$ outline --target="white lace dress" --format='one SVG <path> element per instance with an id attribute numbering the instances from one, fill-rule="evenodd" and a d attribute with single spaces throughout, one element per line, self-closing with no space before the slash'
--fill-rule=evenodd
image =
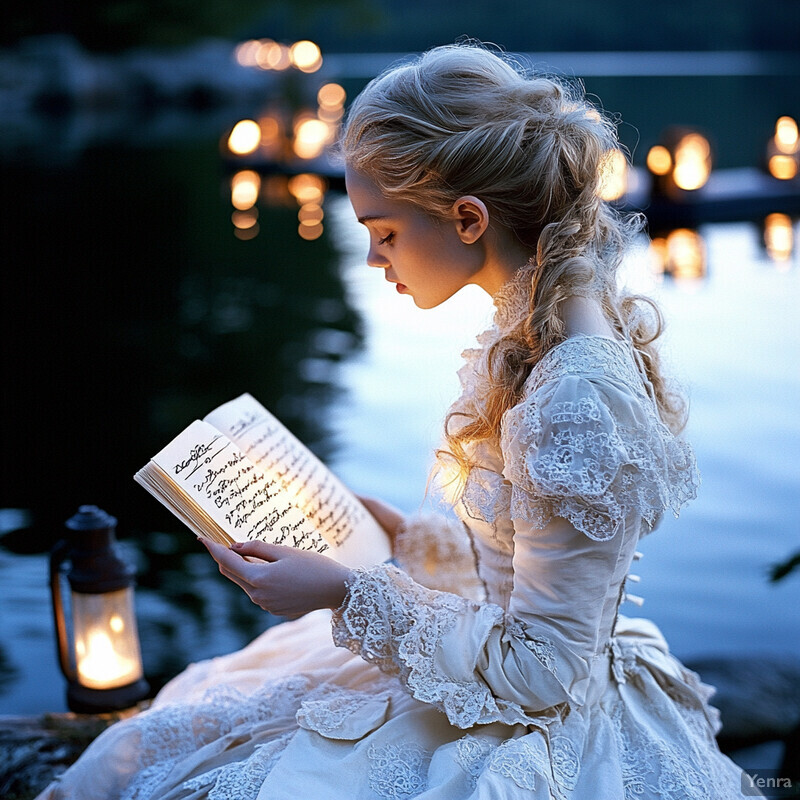
<path id="1" fill-rule="evenodd" d="M 694 495 L 698 479 L 691 450 L 660 423 L 629 346 L 608 338 L 580 336 L 559 344 L 532 370 L 522 402 L 505 414 L 501 440 L 482 449 L 452 518 L 418 519 L 408 524 L 397 545 L 400 567 L 383 565 L 354 572 L 345 604 L 334 612 L 318 612 L 271 629 L 238 653 L 192 665 L 163 689 L 149 710 L 104 732 L 69 771 L 40 797 L 94 799 L 326 800 L 429 799 L 679 800 L 741 797 L 741 771 L 717 749 L 718 714 L 706 703 L 712 691 L 670 654 L 662 635 L 651 622 L 619 615 L 638 541 L 668 508 L 675 512 Z M 495 327 L 478 339 L 484 347 L 466 353 L 461 404 L 472 403 L 488 348 L 514 309 L 499 307 Z"/>

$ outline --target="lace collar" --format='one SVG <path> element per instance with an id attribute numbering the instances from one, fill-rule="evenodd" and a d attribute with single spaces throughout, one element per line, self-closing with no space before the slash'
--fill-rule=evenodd
<path id="1" fill-rule="evenodd" d="M 510 279 L 505 283 L 501 287 L 493 297 L 493 302 L 496 309 L 493 322 L 495 326 L 501 334 L 509 331 L 528 315 L 530 309 L 532 278 L 536 265 L 529 262 L 516 271 Z"/>

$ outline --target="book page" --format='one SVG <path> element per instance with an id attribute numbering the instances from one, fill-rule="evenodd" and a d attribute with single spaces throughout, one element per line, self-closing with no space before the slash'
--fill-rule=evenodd
<path id="1" fill-rule="evenodd" d="M 298 506 L 315 529 L 333 548 L 332 556 L 349 565 L 371 565 L 391 558 L 391 549 L 386 534 L 360 502 L 313 453 L 251 395 L 245 394 L 211 412 L 204 419 L 228 437 L 269 479 L 282 487 L 292 502 Z"/>
<path id="2" fill-rule="evenodd" d="M 286 493 L 277 478 L 267 476 L 230 440 L 206 422 L 195 421 L 152 459 L 149 464 L 135 475 L 135 479 L 169 508 L 197 534 L 222 542 L 259 540 L 322 552 L 331 548 L 314 526 Z"/>

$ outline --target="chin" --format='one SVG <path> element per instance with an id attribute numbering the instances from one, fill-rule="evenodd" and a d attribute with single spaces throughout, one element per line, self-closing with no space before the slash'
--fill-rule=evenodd
<path id="1" fill-rule="evenodd" d="M 413 301 L 418 308 L 423 309 L 432 309 L 438 307 L 444 303 L 457 293 L 457 291 L 453 291 L 444 295 L 423 297 L 413 296 Z"/>

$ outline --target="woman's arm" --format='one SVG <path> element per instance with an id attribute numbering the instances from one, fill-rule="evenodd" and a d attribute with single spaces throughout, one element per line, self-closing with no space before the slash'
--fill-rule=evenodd
<path id="1" fill-rule="evenodd" d="M 551 553 L 548 569 L 540 571 L 536 585 L 521 580 L 512 595 L 509 614 L 493 603 L 476 603 L 458 595 L 426 589 L 390 565 L 354 570 L 348 581 L 349 593 L 343 605 L 334 612 L 334 640 L 390 674 L 397 675 L 417 699 L 438 706 L 455 726 L 464 728 L 497 721 L 528 724 L 547 710 L 565 703 L 579 705 L 584 701 L 605 596 L 623 538 L 602 542 L 591 541 L 564 520 L 553 520 L 545 530 L 533 530 L 528 524 L 516 528 L 515 571 L 531 561 L 534 537 L 543 537 Z M 537 609 L 537 598 L 555 598 L 556 614 L 552 618 Z M 571 618 L 573 600 L 579 603 L 580 618 Z M 580 558 L 574 559 L 570 548 L 582 548 Z"/>

